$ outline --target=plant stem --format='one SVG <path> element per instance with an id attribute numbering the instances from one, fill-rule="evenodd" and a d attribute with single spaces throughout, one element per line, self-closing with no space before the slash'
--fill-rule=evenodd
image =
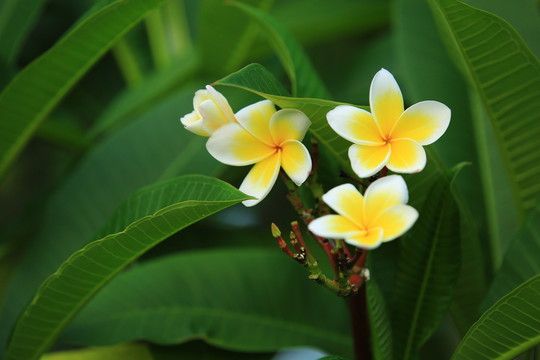
<path id="1" fill-rule="evenodd" d="M 143 77 L 141 69 L 136 56 L 131 46 L 125 38 L 121 38 L 117 43 L 112 49 L 114 55 L 119 67 L 122 74 L 125 80 L 127 85 L 131 87 L 136 85 L 141 82 Z"/>
<path id="2" fill-rule="evenodd" d="M 351 320 L 354 349 L 354 360 L 371 360 L 372 358 L 370 343 L 370 332 L 368 322 L 366 294 L 366 286 L 364 283 L 357 293 L 352 293 L 348 298 Z"/>

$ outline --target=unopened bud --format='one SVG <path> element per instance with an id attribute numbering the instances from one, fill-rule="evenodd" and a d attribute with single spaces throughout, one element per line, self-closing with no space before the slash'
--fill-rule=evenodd
<path id="1" fill-rule="evenodd" d="M 272 223 L 271 226 L 272 235 L 276 238 L 281 236 L 281 233 L 279 229 L 275 223 Z"/>

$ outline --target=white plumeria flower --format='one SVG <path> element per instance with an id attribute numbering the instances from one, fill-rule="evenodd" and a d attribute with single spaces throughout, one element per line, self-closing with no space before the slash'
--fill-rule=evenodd
<path id="1" fill-rule="evenodd" d="M 201 136 L 209 136 L 217 129 L 226 124 L 236 122 L 234 114 L 226 98 L 211 86 L 207 85 L 205 91 L 204 89 L 196 91 L 193 101 L 194 111 L 182 117 L 180 120 L 187 130 Z"/>
<path id="2" fill-rule="evenodd" d="M 445 105 L 436 101 L 423 101 L 413 105 L 404 111 L 403 97 L 399 87 L 392 74 L 385 69 L 381 69 L 373 79 L 370 90 L 370 106 L 372 113 L 366 111 L 350 105 L 341 105 L 330 111 L 327 115 L 329 125 L 342 137 L 354 143 L 349 149 L 349 156 L 353 170 L 361 178 L 372 176 L 386 166 L 392 171 L 402 173 L 413 173 L 421 171 L 426 165 L 426 155 L 422 146 L 431 144 L 443 135 L 450 122 L 451 110 Z"/>
<path id="3" fill-rule="evenodd" d="M 237 123 L 231 123 L 223 126 L 214 132 L 208 141 L 206 146 L 210 154 L 219 161 L 228 165 L 239 166 L 255 164 L 241 185 L 239 190 L 257 199 L 242 202 L 246 206 L 252 206 L 264 199 L 274 185 L 281 167 L 285 172 L 298 187 L 306 180 L 311 170 L 312 164 L 309 152 L 301 142 L 305 135 L 311 123 L 305 114 L 295 109 L 283 109 L 276 112 L 275 106 L 269 100 L 264 100 L 243 108 L 236 115 Z"/>
<path id="4" fill-rule="evenodd" d="M 408 230 L 414 224 L 418 217 L 418 211 L 406 204 L 408 200 L 408 191 L 405 182 L 400 175 L 391 175 L 377 180 L 368 187 L 364 196 L 351 184 L 344 184 L 336 187 L 323 195 L 322 200 L 338 213 L 337 215 L 327 215 L 313 220 L 308 226 L 309 230 L 319 236 L 326 238 L 344 239 L 347 243 L 357 247 L 369 249 L 378 247 L 382 242 L 387 242 L 400 236 Z"/>

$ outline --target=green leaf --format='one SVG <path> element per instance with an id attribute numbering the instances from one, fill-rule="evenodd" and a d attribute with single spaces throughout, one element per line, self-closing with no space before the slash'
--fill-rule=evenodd
<path id="1" fill-rule="evenodd" d="M 289 97 L 283 87 L 268 70 L 258 64 L 250 64 L 244 68 L 226 77 L 215 82 L 215 85 L 224 85 L 239 88 L 259 95 L 271 101 L 282 108 L 293 108 L 298 109 L 305 113 L 312 122 L 310 131 L 317 139 L 322 144 L 333 154 L 340 163 L 343 169 L 350 170 L 350 165 L 347 152 L 351 144 L 335 133 L 328 124 L 326 117 L 327 112 L 342 104 L 337 102 L 326 100 L 310 98 L 301 98 Z M 367 108 L 359 106 L 361 108 Z"/>
<path id="2" fill-rule="evenodd" d="M 292 94 L 295 96 L 311 98 L 322 98 L 326 99 L 331 98 L 329 94 L 310 61 L 300 45 L 290 32 L 286 29 L 271 16 L 252 7 L 235 1 L 234 4 L 252 17 L 261 27 L 267 39 L 276 52 L 291 81 L 292 87 Z"/>
<path id="3" fill-rule="evenodd" d="M 370 279 L 366 284 L 368 313 L 371 332 L 371 344 L 374 360 L 392 360 L 393 356 L 392 329 L 385 299 L 382 293 L 374 279 Z"/>
<path id="4" fill-rule="evenodd" d="M 419 349 L 436 329 L 446 313 L 451 302 L 455 285 L 458 278 L 460 263 L 460 213 L 452 192 L 452 186 L 455 176 L 462 166 L 458 166 L 445 173 L 434 183 L 420 212 L 419 220 L 408 235 L 401 242 L 402 248 L 393 296 L 393 304 L 394 354 L 404 360 L 415 358 Z"/>
<path id="5" fill-rule="evenodd" d="M 62 351 L 44 354 L 41 358 L 41 360 L 116 360 L 120 359 L 141 360 L 154 360 L 154 358 L 146 345 L 133 343 L 134 344 L 121 344 L 113 346 L 73 350 Z"/>
<path id="6" fill-rule="evenodd" d="M 540 291 L 540 274 L 538 274 L 516 288 L 501 299 L 487 311 L 483 315 L 471 328 L 460 343 L 451 360 L 463 360 L 467 359 L 474 360 L 498 360 L 513 359 L 518 355 L 540 343 Z"/>
<path id="7" fill-rule="evenodd" d="M 153 360 L 171 360 L 186 359 L 209 360 L 270 360 L 274 359 L 274 353 L 258 353 L 236 352 L 218 348 L 208 344 L 202 340 L 195 340 L 178 345 L 161 346 L 153 345 L 150 348 Z"/>
<path id="8" fill-rule="evenodd" d="M 131 195 L 120 207 L 102 231 L 106 236 L 89 244 L 66 260 L 40 287 L 35 297 L 20 318 L 15 328 L 4 359 L 36 359 L 51 346 L 58 335 L 71 319 L 93 295 L 124 268 L 155 245 L 185 227 L 225 208 L 250 198 L 231 186 L 216 179 L 200 176 L 183 176 L 144 188 Z"/>
<path id="9" fill-rule="evenodd" d="M 34 295 L 41 283 L 51 274 L 73 253 L 89 242 L 97 239 L 96 234 L 128 195 L 140 188 L 161 180 L 189 173 L 198 173 L 216 176 L 224 167 L 209 155 L 204 145 L 205 139 L 184 130 L 178 119 L 181 115 L 193 111 L 192 101 L 196 86 L 180 89 L 145 113 L 130 122 L 128 126 L 112 134 L 88 151 L 53 193 L 42 211 L 40 225 L 32 239 L 26 245 L 26 250 L 11 279 L 0 319 L 0 354 L 5 350 L 7 339 L 18 316 Z"/>
<path id="10" fill-rule="evenodd" d="M 276 249 L 243 249 L 235 248 L 181 253 L 143 263 L 113 280 L 75 319 L 63 340 L 76 344 L 95 345 L 110 344 L 135 339 L 142 339 L 162 344 L 177 344 L 193 338 L 201 338 L 212 345 L 238 351 L 255 352 L 268 352 L 286 347 L 307 345 L 321 347 L 327 351 L 348 355 L 352 346 L 348 322 L 341 320 L 348 316 L 346 304 L 330 292 L 308 280 L 304 270 Z"/>
<path id="11" fill-rule="evenodd" d="M 25 145 L 38 125 L 73 86 L 100 57 L 125 33 L 146 15 L 150 11 L 162 4 L 165 0 L 125 0 L 116 2 L 104 8 L 83 22 L 40 57 L 29 65 L 16 76 L 0 95 L 0 113 L 2 117 L 0 121 L 0 178 Z"/>
<path id="12" fill-rule="evenodd" d="M 454 56 L 468 81 L 478 93 L 485 107 L 492 124 L 505 165 L 509 173 L 514 199 L 522 221 L 526 211 L 533 207 L 540 193 L 540 183 L 536 180 L 540 174 L 540 148 L 536 146 L 535 140 L 540 133 L 540 124 L 537 120 L 540 112 L 540 104 L 537 100 L 540 96 L 540 63 L 527 47 L 515 30 L 503 20 L 489 13 L 471 7 L 454 0 L 428 0 L 449 50 Z"/>
<path id="13" fill-rule="evenodd" d="M 540 273 L 540 263 L 537 258 L 540 253 L 540 221 L 540 202 L 538 202 L 535 208 L 531 209 L 523 226 L 515 236 L 504 258 L 504 261 L 493 282 L 482 308 L 485 310 L 491 306 L 499 299 L 517 286 L 533 276 Z"/>

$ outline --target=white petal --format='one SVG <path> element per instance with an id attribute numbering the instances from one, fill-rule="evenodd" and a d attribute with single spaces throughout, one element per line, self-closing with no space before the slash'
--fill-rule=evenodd
<path id="1" fill-rule="evenodd" d="M 366 111 L 350 105 L 340 105 L 327 113 L 327 119 L 330 126 L 336 133 L 347 140 L 356 144 L 369 145 L 380 145 L 384 144 L 379 128 L 372 115 Z"/>
<path id="2" fill-rule="evenodd" d="M 302 111 L 295 109 L 282 109 L 273 114 L 270 120 L 270 131 L 274 144 L 278 145 L 287 140 L 295 140 L 302 141 L 311 123 L 309 119 Z"/>
<path id="3" fill-rule="evenodd" d="M 406 110 L 401 116 L 391 134 L 391 138 L 395 139 L 404 138 L 408 138 L 417 142 L 421 145 L 429 145 L 441 137 L 449 126 L 451 115 L 451 110 L 445 105 L 436 101 L 424 101 L 413 105 Z"/>
<path id="4" fill-rule="evenodd" d="M 391 148 L 389 144 L 386 144 L 378 146 L 371 146 L 355 144 L 349 148 L 348 156 L 351 162 L 351 166 L 354 172 L 361 178 L 367 178 L 379 172 L 387 163 L 391 155 Z"/>
<path id="5" fill-rule="evenodd" d="M 255 164 L 246 177 L 238 189 L 248 195 L 255 197 L 257 200 L 247 200 L 242 203 L 247 207 L 254 206 L 264 199 L 270 191 L 276 180 L 280 170 L 281 154 L 280 152 L 276 152 L 275 154 Z"/>
<path id="6" fill-rule="evenodd" d="M 202 123 L 203 128 L 207 133 L 211 134 L 218 129 L 224 125 L 228 124 L 229 122 L 222 111 L 218 106 L 212 99 L 204 100 L 198 107 L 200 113 L 203 120 Z"/>
<path id="7" fill-rule="evenodd" d="M 358 233 L 361 229 L 352 222 L 343 216 L 339 215 L 326 215 L 316 219 L 309 223 L 308 227 L 310 231 L 318 236 L 325 238 L 337 238 L 342 239 L 350 235 Z"/>
<path id="8" fill-rule="evenodd" d="M 365 223 L 371 228 L 372 224 L 382 212 L 393 206 L 406 203 L 408 200 L 408 192 L 406 184 L 402 177 L 398 175 L 391 175 L 379 179 L 372 183 L 367 189 L 364 195 L 364 215 Z"/>
<path id="9" fill-rule="evenodd" d="M 236 113 L 236 118 L 239 123 L 243 127 L 256 138 L 270 146 L 277 145 L 279 144 L 274 144 L 270 131 L 270 120 L 272 116 L 276 111 L 273 103 L 267 100 L 263 100 L 242 109 Z"/>
<path id="10" fill-rule="evenodd" d="M 288 140 L 281 144 L 282 153 L 281 164 L 282 168 L 289 177 L 297 186 L 301 186 L 310 174 L 312 167 L 312 163 L 310 155 L 305 146 L 300 142 L 296 140 Z"/>
<path id="11" fill-rule="evenodd" d="M 223 126 L 214 132 L 206 143 L 206 147 L 210 154 L 219 161 L 228 165 L 239 166 L 253 164 L 261 160 L 266 158 L 278 150 L 268 146 L 254 137 L 237 123 L 231 123 Z"/>
<path id="12" fill-rule="evenodd" d="M 358 228 L 362 230 L 365 228 L 363 224 L 363 205 L 364 199 L 362 195 L 352 184 L 344 184 L 333 188 L 322 196 L 323 201 L 331 208 L 339 214 L 353 222 Z"/>
<path id="13" fill-rule="evenodd" d="M 236 122 L 236 119 L 232 110 L 226 98 L 219 92 L 209 85 L 205 86 L 216 103 L 223 113 L 227 120 L 231 123 Z"/>
<path id="14" fill-rule="evenodd" d="M 204 136 L 209 136 L 209 135 L 202 127 L 202 120 L 198 113 L 195 111 L 192 112 L 184 116 L 180 119 L 181 123 L 184 125 L 185 129 L 197 135 Z"/>
<path id="15" fill-rule="evenodd" d="M 376 120 L 383 135 L 384 136 L 388 136 L 394 127 L 398 119 L 404 111 L 403 99 L 401 91 L 396 81 L 391 73 L 384 69 L 381 69 L 374 77 L 370 89 L 370 104 L 371 112 Z"/>

